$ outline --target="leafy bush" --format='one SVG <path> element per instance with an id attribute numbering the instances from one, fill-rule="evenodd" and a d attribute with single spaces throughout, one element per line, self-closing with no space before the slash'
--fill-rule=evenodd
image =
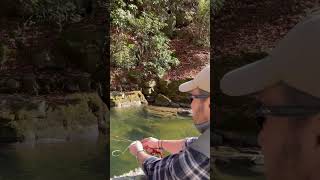
<path id="1" fill-rule="evenodd" d="M 164 20 L 156 16 L 157 12 L 152 10 L 151 6 L 144 6 L 145 8 L 150 7 L 149 11 L 137 11 L 141 2 L 136 4 L 127 4 L 121 0 L 116 0 L 112 2 L 112 9 L 111 16 L 112 20 L 111 43 L 111 63 L 114 67 L 132 71 L 138 71 L 143 72 L 143 78 L 152 78 L 157 76 L 159 77 L 163 76 L 165 72 L 173 66 L 178 64 L 178 60 L 173 55 L 173 53 L 170 49 L 169 44 L 169 40 L 161 30 L 167 25 Z M 156 1 L 153 3 L 159 2 L 163 2 L 161 1 Z"/>
<path id="2" fill-rule="evenodd" d="M 210 41 L 210 0 L 199 0 L 197 10 L 197 12 L 195 16 L 193 25 L 195 30 L 194 33 L 195 39 L 197 40 L 196 43 L 201 45 L 209 47 Z"/>

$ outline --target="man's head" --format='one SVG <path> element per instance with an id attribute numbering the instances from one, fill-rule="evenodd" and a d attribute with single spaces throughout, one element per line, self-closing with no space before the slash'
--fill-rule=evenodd
<path id="1" fill-rule="evenodd" d="M 207 66 L 207 67 L 197 74 L 193 80 L 187 82 L 182 84 L 178 87 L 181 92 L 188 92 L 192 98 L 191 108 L 192 108 L 193 115 L 193 119 L 195 124 L 200 124 L 205 122 L 210 121 L 210 66 Z"/>
<path id="2" fill-rule="evenodd" d="M 221 81 L 221 88 L 223 92 L 231 96 L 254 95 L 263 105 L 259 114 L 266 117 L 265 123 L 259 135 L 259 142 L 265 157 L 266 175 L 269 180 L 299 180 L 304 179 L 309 180 L 316 179 L 320 179 L 320 172 L 317 170 L 320 164 L 320 85 L 317 78 L 320 74 L 320 53 L 319 49 L 320 35 L 320 14 L 310 17 L 292 29 L 278 45 L 273 50 L 269 56 L 261 60 L 233 71 L 225 75 Z"/>

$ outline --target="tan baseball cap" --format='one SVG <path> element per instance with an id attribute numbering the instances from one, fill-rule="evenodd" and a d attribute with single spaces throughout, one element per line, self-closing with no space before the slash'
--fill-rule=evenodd
<path id="1" fill-rule="evenodd" d="M 263 59 L 232 71 L 226 74 L 222 79 L 220 83 L 221 90 L 226 94 L 232 96 L 238 96 L 251 94 L 257 92 L 281 82 L 288 84 L 288 85 L 306 93 L 320 98 L 320 84 L 318 80 L 320 76 L 320 12 L 307 18 L 292 29 L 289 32 L 272 51 L 269 56 Z"/>
<path id="2" fill-rule="evenodd" d="M 210 92 L 210 66 L 207 66 L 199 72 L 195 77 L 193 80 L 189 81 L 184 83 L 179 86 L 179 91 L 184 92 L 188 92 L 193 90 L 197 88 L 198 88 L 207 92 Z"/>

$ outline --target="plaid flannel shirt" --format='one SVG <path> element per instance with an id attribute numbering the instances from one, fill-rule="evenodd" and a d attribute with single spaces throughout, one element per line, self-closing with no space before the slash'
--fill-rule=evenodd
<path id="1" fill-rule="evenodd" d="M 178 153 L 170 155 L 164 158 L 151 157 L 145 160 L 143 164 L 143 169 L 148 179 L 153 180 L 205 180 L 210 179 L 209 171 L 210 169 L 210 159 L 201 153 L 193 149 L 188 147 L 193 141 L 198 139 L 194 137 L 192 138 L 186 138 L 185 149 L 184 149 Z"/>

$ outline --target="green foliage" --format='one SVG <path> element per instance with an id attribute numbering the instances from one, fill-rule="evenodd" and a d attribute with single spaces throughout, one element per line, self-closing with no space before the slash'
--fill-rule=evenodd
<path id="1" fill-rule="evenodd" d="M 120 68 L 130 69 L 135 67 L 135 65 L 138 60 L 136 56 L 135 55 L 136 51 L 135 44 L 129 42 L 128 39 L 129 38 L 128 35 L 124 34 L 120 33 L 122 34 L 113 34 L 112 37 L 112 42 L 114 43 L 111 43 L 112 59 L 111 57 L 112 63 L 113 65 Z"/>
<path id="2" fill-rule="evenodd" d="M 199 0 L 196 14 L 194 20 L 193 24 L 195 29 L 194 34 L 196 41 L 197 44 L 209 47 L 210 43 L 210 0 Z"/>
<path id="3" fill-rule="evenodd" d="M 112 17 L 111 46 L 111 63 L 114 67 L 134 71 L 138 71 L 143 72 L 143 78 L 161 77 L 170 68 L 178 64 L 178 60 L 174 56 L 169 46 L 169 40 L 162 31 L 162 30 L 166 25 L 162 17 L 157 17 L 158 11 L 151 6 L 165 1 L 158 0 L 153 2 L 149 1 L 143 2 L 139 1 L 134 4 L 126 3 L 121 0 L 115 0 L 112 3 L 111 19 Z M 142 5 L 146 10 L 142 12 L 138 10 L 142 3 L 146 3 Z"/>
<path id="4" fill-rule="evenodd" d="M 25 7 L 32 13 L 31 17 L 28 19 L 27 23 L 31 24 L 36 23 L 48 23 L 56 25 L 61 29 L 64 24 L 67 23 L 79 22 L 81 20 L 81 16 L 80 16 L 83 12 L 85 10 L 80 8 L 76 3 L 76 1 L 72 0 L 31 0 L 25 3 Z"/>

